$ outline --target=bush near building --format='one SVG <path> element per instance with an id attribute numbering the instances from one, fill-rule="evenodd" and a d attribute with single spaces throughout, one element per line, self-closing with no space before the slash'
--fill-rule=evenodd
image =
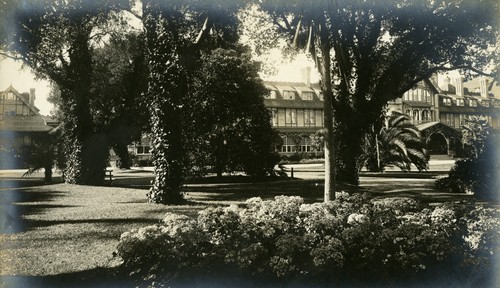
<path id="1" fill-rule="evenodd" d="M 167 214 L 161 224 L 144 227 L 122 234 L 118 247 L 118 255 L 122 257 L 125 269 L 154 283 L 182 283 L 201 281 L 228 281 L 232 279 L 241 285 L 244 280 L 258 283 L 323 285 L 329 283 L 350 283 L 355 282 L 385 285 L 451 279 L 460 283 L 465 279 L 474 279 L 474 285 L 488 285 L 496 255 L 500 252 L 498 211 L 470 204 L 444 204 L 436 206 L 425 205 L 413 199 L 403 197 L 380 199 L 371 199 L 368 195 L 339 193 L 335 201 L 324 203 L 304 204 L 302 198 L 279 196 L 274 200 L 264 201 L 259 198 L 250 199 L 240 206 L 208 208 L 200 212 L 196 220 L 183 215 Z"/>
<path id="2" fill-rule="evenodd" d="M 450 192 L 475 194 L 476 199 L 491 201 L 500 201 L 500 160 L 497 147 L 500 139 L 498 134 L 494 134 L 493 130 L 486 120 L 478 118 L 474 118 L 466 123 L 463 128 L 463 135 L 464 149 L 467 157 L 457 160 L 449 173 L 448 177 L 436 180 L 436 187 L 441 190 Z"/>

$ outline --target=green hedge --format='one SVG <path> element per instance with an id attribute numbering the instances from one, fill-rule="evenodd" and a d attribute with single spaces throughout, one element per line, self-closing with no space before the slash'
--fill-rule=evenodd
<path id="1" fill-rule="evenodd" d="M 127 270 L 157 283 L 173 279 L 214 279 L 237 277 L 270 283 L 347 283 L 355 280 L 364 283 L 392 284 L 416 280 L 421 281 L 423 276 L 435 281 L 441 275 L 458 279 L 470 277 L 484 281 L 490 276 L 494 258 L 498 254 L 500 245 L 498 238 L 500 223 L 497 210 L 466 204 L 448 204 L 431 207 L 409 198 L 395 198 L 371 199 L 366 195 L 338 193 L 336 200 L 329 203 L 304 204 L 302 198 L 279 196 L 272 201 L 264 201 L 259 198 L 250 199 L 240 206 L 209 208 L 200 212 L 196 220 L 183 215 L 167 214 L 160 225 L 149 226 L 123 233 L 118 246 L 118 253 L 123 259 Z"/>

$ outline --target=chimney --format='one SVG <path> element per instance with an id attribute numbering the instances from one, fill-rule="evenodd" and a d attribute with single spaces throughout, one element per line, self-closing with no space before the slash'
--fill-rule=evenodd
<path id="1" fill-rule="evenodd" d="M 36 98 L 35 95 L 35 88 L 31 88 L 30 90 L 29 101 L 30 105 L 34 106 L 34 102 Z"/>
<path id="2" fill-rule="evenodd" d="M 459 77 L 455 77 L 455 85 L 456 95 L 461 96 L 465 95 L 464 94 L 463 84 L 463 80 L 461 76 L 457 76 Z"/>
<path id="3" fill-rule="evenodd" d="M 482 77 L 479 82 L 480 82 L 480 93 L 481 97 L 487 97 L 489 96 L 488 85 L 488 79 L 484 77 Z"/>
<path id="4" fill-rule="evenodd" d="M 450 92 L 449 91 L 450 78 L 447 76 L 446 75 L 443 79 L 442 90 L 446 92 Z"/>
<path id="5" fill-rule="evenodd" d="M 309 87 L 311 86 L 310 78 L 311 80 L 311 67 L 306 67 L 301 69 L 302 75 L 302 80 L 305 85 Z"/>

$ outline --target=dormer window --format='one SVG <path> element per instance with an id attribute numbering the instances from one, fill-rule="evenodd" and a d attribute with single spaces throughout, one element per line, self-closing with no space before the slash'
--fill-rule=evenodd
<path id="1" fill-rule="evenodd" d="M 483 107 L 490 107 L 490 102 L 487 100 L 483 100 L 481 104 L 482 104 Z"/>
<path id="2" fill-rule="evenodd" d="M 447 106 L 451 106 L 451 99 L 447 98 L 443 98 L 443 105 Z"/>
<path id="3" fill-rule="evenodd" d="M 469 106 L 473 107 L 477 107 L 477 103 L 476 100 L 473 99 L 469 99 Z"/>
<path id="4" fill-rule="evenodd" d="M 302 92 L 302 100 L 313 100 L 313 92 Z"/>
<path id="5" fill-rule="evenodd" d="M 464 100 L 462 99 L 457 99 L 456 104 L 457 102 L 457 106 L 464 106 Z"/>
<path id="6" fill-rule="evenodd" d="M 265 99 L 276 99 L 276 92 L 275 90 L 271 90 L 270 92 L 269 90 L 269 93 L 265 95 Z"/>
<path id="7" fill-rule="evenodd" d="M 324 96 L 323 92 L 319 92 L 319 97 L 320 101 L 324 101 Z"/>
<path id="8" fill-rule="evenodd" d="M 283 96 L 285 100 L 294 100 L 295 98 L 295 92 L 293 91 L 284 90 L 283 92 Z"/>

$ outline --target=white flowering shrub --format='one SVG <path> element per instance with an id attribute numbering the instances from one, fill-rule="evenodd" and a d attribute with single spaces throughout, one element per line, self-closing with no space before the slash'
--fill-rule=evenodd
<path id="1" fill-rule="evenodd" d="M 234 274 L 261 279 L 309 281 L 341 281 L 354 278 L 363 281 L 390 283 L 403 279 L 410 279 L 441 272 L 445 274 L 451 271 L 460 275 L 488 271 L 491 267 L 494 256 L 498 255 L 500 222 L 496 210 L 465 204 L 428 206 L 409 198 L 370 199 L 367 195 L 349 195 L 345 193 L 334 201 L 327 203 L 304 204 L 302 198 L 279 196 L 272 200 L 265 201 L 259 198 L 253 198 L 238 206 L 208 208 L 200 212 L 196 220 L 186 216 L 171 214 L 166 214 L 162 224 L 150 226 L 124 233 L 118 246 L 118 253 L 123 259 L 126 268 L 150 279 L 180 277 L 204 277 Z"/>

